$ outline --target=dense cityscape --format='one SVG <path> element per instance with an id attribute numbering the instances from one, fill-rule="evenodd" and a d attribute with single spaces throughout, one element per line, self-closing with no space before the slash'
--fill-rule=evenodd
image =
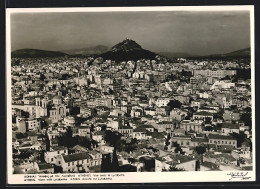
<path id="1" fill-rule="evenodd" d="M 252 170 L 253 165 L 252 158 L 252 125 L 251 76 L 250 57 L 219 57 L 167 58 L 163 56 L 157 55 L 152 59 L 143 58 L 124 60 L 114 60 L 96 56 L 68 56 L 52 57 L 18 58 L 12 57 L 11 77 L 12 81 L 12 131 L 13 174 L 72 173 L 129 172 L 205 171 Z M 132 40 L 127 39 L 115 47 L 119 50 L 130 51 L 135 48 L 126 45 Z"/>

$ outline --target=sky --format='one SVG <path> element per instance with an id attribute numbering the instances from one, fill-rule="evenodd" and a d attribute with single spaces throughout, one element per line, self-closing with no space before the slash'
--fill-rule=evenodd
<path id="1" fill-rule="evenodd" d="M 186 11 L 160 11 L 156 12 L 89 12 L 31 13 L 11 13 L 11 47 L 12 51 L 17 49 L 30 48 L 46 50 L 63 50 L 83 48 L 99 45 L 104 45 L 110 47 L 118 43 L 127 38 L 134 40 L 145 49 L 155 52 L 163 52 L 186 53 L 197 55 L 205 55 L 231 52 L 237 50 L 250 47 L 250 18 L 249 11 L 218 11 L 214 12 Z"/>

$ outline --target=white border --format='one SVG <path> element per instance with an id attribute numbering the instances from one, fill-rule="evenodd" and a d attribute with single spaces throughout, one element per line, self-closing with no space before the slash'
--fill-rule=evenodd
<path id="1" fill-rule="evenodd" d="M 58 184 L 81 183 L 150 183 L 173 182 L 228 182 L 230 177 L 226 175 L 231 172 L 230 171 L 196 172 L 160 172 L 124 173 L 118 173 L 120 174 L 124 174 L 124 176 L 115 176 L 115 173 L 111 173 L 112 180 L 102 180 L 80 181 L 64 181 L 24 182 L 24 175 L 16 175 L 12 174 L 12 138 L 11 99 L 11 40 L 10 17 L 12 13 L 38 13 L 73 12 L 118 12 L 155 11 L 209 11 L 213 12 L 218 11 L 250 11 L 251 51 L 251 62 L 252 106 L 252 134 L 253 140 L 252 144 L 253 160 L 254 165 L 252 171 L 248 171 L 248 176 L 252 178 L 244 181 L 255 181 L 256 177 L 255 140 L 255 73 L 254 62 L 255 58 L 254 45 L 254 6 L 250 5 L 237 6 L 187 6 L 171 7 L 167 6 L 157 7 L 123 7 L 95 8 L 97 7 L 89 8 L 24 8 L 6 9 L 6 69 L 7 99 L 7 161 L 7 184 Z M 241 182 L 241 180 L 233 179 L 232 182 Z M 100 175 L 105 173 L 96 173 Z M 69 174 L 61 174 L 65 176 Z M 77 176 L 80 174 L 72 174 Z M 54 173 L 53 177 L 55 177 Z"/>

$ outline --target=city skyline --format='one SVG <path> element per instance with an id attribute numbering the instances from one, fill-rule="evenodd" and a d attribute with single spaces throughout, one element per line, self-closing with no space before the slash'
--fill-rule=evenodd
<path id="1" fill-rule="evenodd" d="M 16 13 L 11 15 L 11 35 L 12 41 L 11 45 L 12 51 L 25 48 L 59 51 L 71 49 L 75 49 L 86 48 L 99 45 L 103 45 L 111 47 L 126 38 L 132 39 L 136 41 L 145 49 L 156 52 L 163 52 L 186 53 L 197 55 L 219 54 L 226 53 L 241 49 L 250 47 L 250 20 L 248 11 L 223 11 L 219 12 L 181 11 L 166 11 L 154 12 L 99 12 L 41 13 Z"/>

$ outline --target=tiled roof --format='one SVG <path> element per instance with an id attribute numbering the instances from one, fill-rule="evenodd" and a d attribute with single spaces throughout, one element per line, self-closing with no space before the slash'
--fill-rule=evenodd
<path id="1" fill-rule="evenodd" d="M 86 153 L 79 153 L 67 155 L 63 156 L 65 162 L 70 162 L 75 161 L 88 159 L 92 159 L 92 158 L 89 154 L 85 152 Z"/>
<path id="2" fill-rule="evenodd" d="M 231 136 L 222 135 L 214 134 L 209 134 L 208 137 L 210 139 L 216 139 L 231 140 L 235 140 L 235 138 Z"/>
<path id="3" fill-rule="evenodd" d="M 194 142 L 208 142 L 208 139 L 206 138 L 192 138 L 191 141 Z"/>
<path id="4" fill-rule="evenodd" d="M 228 123 L 223 123 L 222 126 L 222 128 L 226 128 L 235 129 L 239 129 L 239 125 L 238 124 Z"/>
<path id="5" fill-rule="evenodd" d="M 55 167 L 51 164 L 44 163 L 40 163 L 39 165 L 38 163 L 39 169 L 39 170 L 43 170 L 53 168 Z"/>
<path id="6" fill-rule="evenodd" d="M 212 116 L 214 114 L 204 111 L 200 112 L 197 112 L 193 115 L 199 115 L 208 116 Z"/>
<path id="7" fill-rule="evenodd" d="M 201 166 L 204 166 L 210 168 L 212 170 L 219 170 L 218 166 L 215 164 L 211 162 L 209 162 L 205 161 L 201 163 Z"/>

